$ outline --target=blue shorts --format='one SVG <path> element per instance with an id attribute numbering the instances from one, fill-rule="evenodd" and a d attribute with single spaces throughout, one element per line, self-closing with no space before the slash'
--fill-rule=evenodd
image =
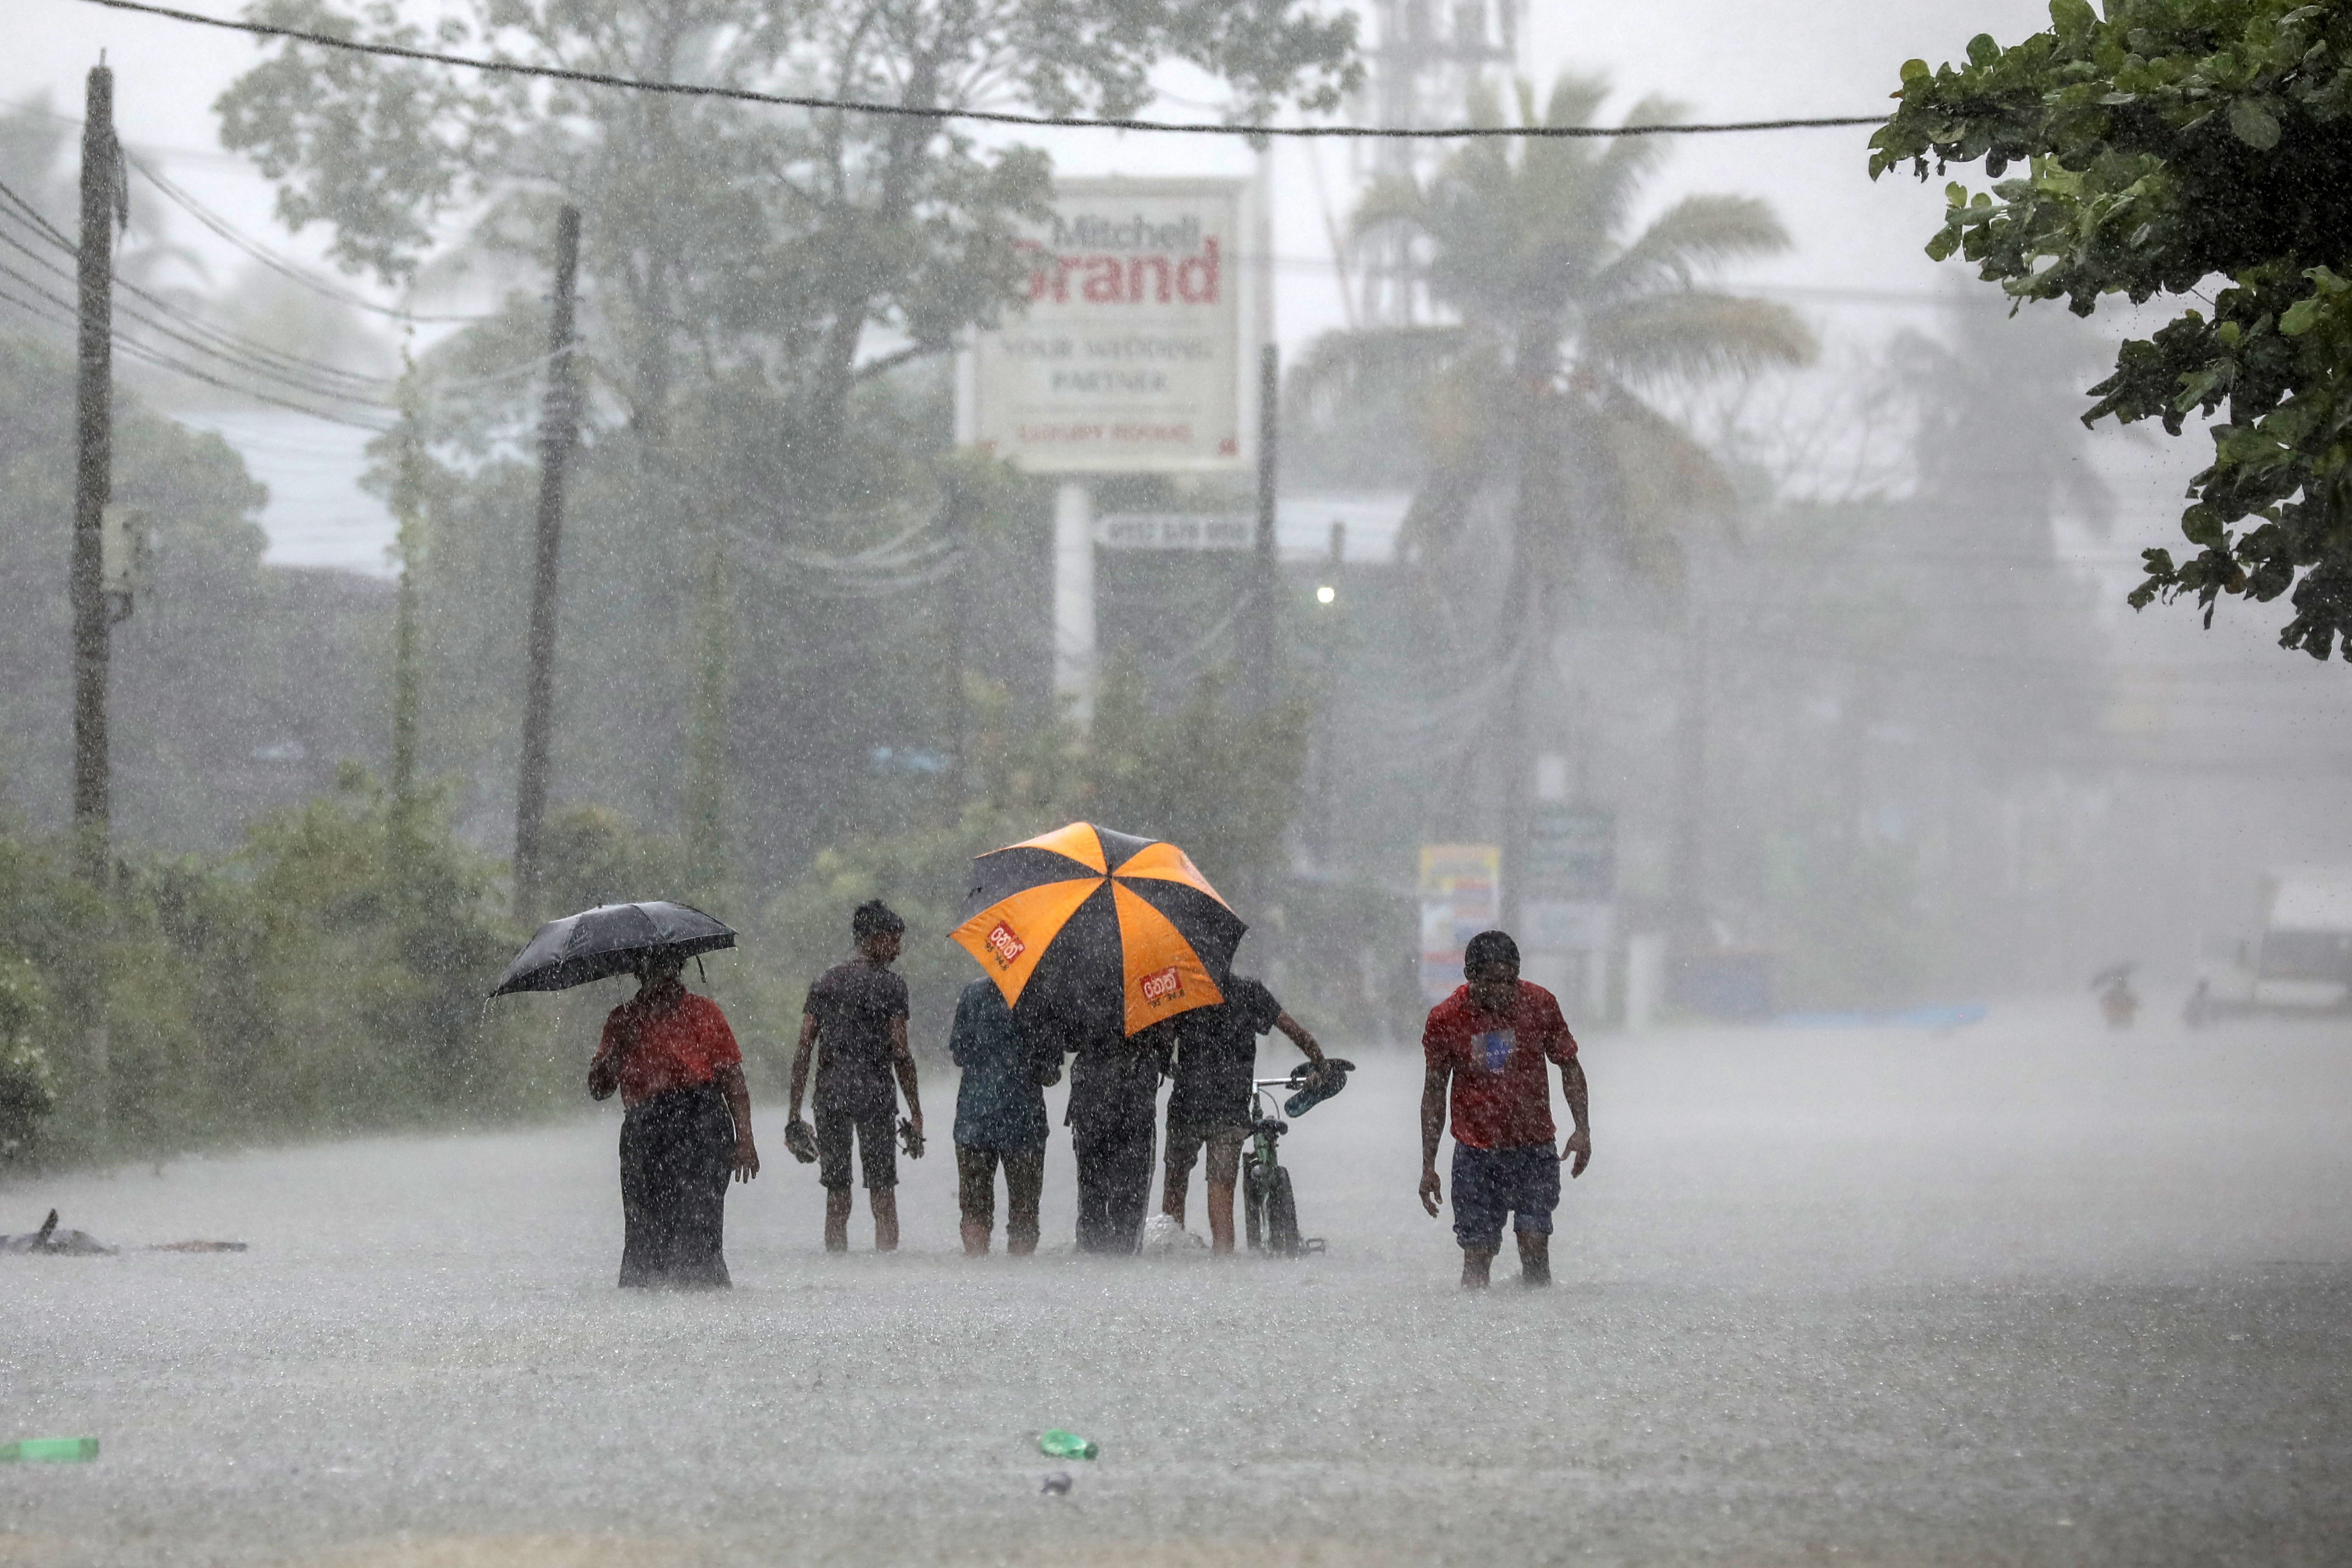
<path id="1" fill-rule="evenodd" d="M 1516 1215 L 1514 1229 L 1544 1237 L 1552 1234 L 1552 1214 L 1560 1198 L 1561 1182 L 1558 1152 L 1549 1142 L 1497 1150 L 1478 1149 L 1456 1142 L 1452 1162 L 1453 1207 L 1456 1239 L 1465 1251 L 1499 1252 L 1506 1215 Z"/>

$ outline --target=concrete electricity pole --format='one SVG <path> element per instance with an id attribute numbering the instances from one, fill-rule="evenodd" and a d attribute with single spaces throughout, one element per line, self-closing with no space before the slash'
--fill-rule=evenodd
<path id="1" fill-rule="evenodd" d="M 1279 350 L 1270 342 L 1261 350 L 1256 464 L 1256 520 L 1245 619 L 1240 628 L 1239 653 L 1247 698 L 1254 708 L 1262 710 L 1273 705 L 1281 689 L 1276 654 L 1276 626 L 1279 595 L 1279 568 L 1276 534 L 1276 513 Z"/>
<path id="2" fill-rule="evenodd" d="M 541 479 L 537 516 L 535 562 L 528 645 L 528 668 L 514 848 L 514 913 L 522 920 L 537 917 L 540 893 L 541 827 L 548 798 L 560 551 L 567 466 L 576 439 L 578 415 L 577 378 L 572 360 L 575 290 L 580 230 L 579 211 L 567 204 L 559 216 L 549 375 L 541 433 Z"/>
<path id="3" fill-rule="evenodd" d="M 102 64 L 89 72 L 82 146 L 76 419 L 77 454 L 73 542 L 69 573 L 74 682 L 74 763 L 73 811 L 78 860 L 84 876 L 94 887 L 105 887 L 110 864 L 108 708 L 110 619 L 104 587 L 103 533 L 110 487 L 110 375 L 112 253 L 117 216 L 124 196 L 120 179 L 120 152 L 112 128 L 112 72 Z"/>

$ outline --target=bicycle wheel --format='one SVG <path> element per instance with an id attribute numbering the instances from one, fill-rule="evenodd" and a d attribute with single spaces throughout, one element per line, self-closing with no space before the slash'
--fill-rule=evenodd
<path id="1" fill-rule="evenodd" d="M 1244 1165 L 1242 1199 L 1247 1248 L 1251 1251 L 1260 1250 L 1263 1239 L 1265 1197 L 1263 1173 L 1254 1159 Z"/>
<path id="2" fill-rule="evenodd" d="M 1266 1201 L 1266 1227 L 1268 1247 L 1276 1255 L 1287 1258 L 1299 1255 L 1301 1247 L 1294 1194 L 1289 1171 L 1276 1168 Z"/>

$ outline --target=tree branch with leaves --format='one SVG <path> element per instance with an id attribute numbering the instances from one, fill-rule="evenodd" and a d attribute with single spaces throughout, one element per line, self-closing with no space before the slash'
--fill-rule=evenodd
<path id="1" fill-rule="evenodd" d="M 2149 549 L 2133 605 L 2191 596 L 2210 618 L 2222 595 L 2265 603 L 2288 595 L 2295 612 L 2279 634 L 2282 647 L 2352 658 L 2352 4 L 2255 0 L 2110 0 L 2103 16 L 2084 0 L 2052 0 L 2052 28 L 2007 48 L 1980 34 L 1958 65 L 1905 64 L 1895 115 L 1872 138 L 1871 175 L 1908 164 L 1919 177 L 1981 161 L 1990 189 L 1948 184 L 1949 208 L 1927 254 L 1965 257 L 2016 302 L 2063 300 L 2076 315 L 2090 316 L 2102 297 L 2198 296 L 2218 279 L 2207 311 L 2189 308 L 2149 338 L 2125 342 L 2083 419 L 2157 420 L 2177 436 L 2192 416 L 2210 419 L 2214 460 L 2192 480 L 2180 524 L 2194 553 Z"/>

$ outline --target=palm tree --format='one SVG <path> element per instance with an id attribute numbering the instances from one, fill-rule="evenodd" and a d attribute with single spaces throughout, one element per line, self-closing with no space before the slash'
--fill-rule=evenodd
<path id="1" fill-rule="evenodd" d="M 1789 237 L 1761 199 L 1725 195 L 1688 195 L 1630 235 L 1639 197 L 1667 151 L 1661 137 L 1479 139 L 1452 155 L 1427 178 L 1392 177 L 1374 184 L 1352 217 L 1358 234 L 1396 226 L 1416 237 L 1428 299 L 1453 320 L 1441 324 L 1331 333 L 1312 350 L 1292 384 L 1310 420 L 1352 405 L 1411 423 L 1422 462 L 1404 542 L 1425 562 L 1469 531 L 1480 505 L 1497 499 L 1507 507 L 1509 560 L 1496 608 L 1494 661 L 1509 666 L 1490 717 L 1493 754 L 1504 759 L 1505 919 L 1516 920 L 1533 763 L 1524 721 L 1544 625 L 1580 546 L 1604 546 L 1641 574 L 1670 586 L 1680 580 L 1677 533 L 1693 516 L 1727 505 L 1729 487 L 1706 452 L 1642 395 L 1661 387 L 1810 360 L 1812 336 L 1787 308 L 1702 287 L 1700 279 L 1726 262 L 1785 250 Z M 1609 90 L 1600 78 L 1562 74 L 1538 116 L 1532 84 L 1516 83 L 1517 125 L 1591 127 Z M 1473 125 L 1506 125 L 1496 96 L 1482 89 L 1470 100 Z M 1666 122 L 1677 108 L 1654 97 L 1636 103 L 1625 123 Z"/>

